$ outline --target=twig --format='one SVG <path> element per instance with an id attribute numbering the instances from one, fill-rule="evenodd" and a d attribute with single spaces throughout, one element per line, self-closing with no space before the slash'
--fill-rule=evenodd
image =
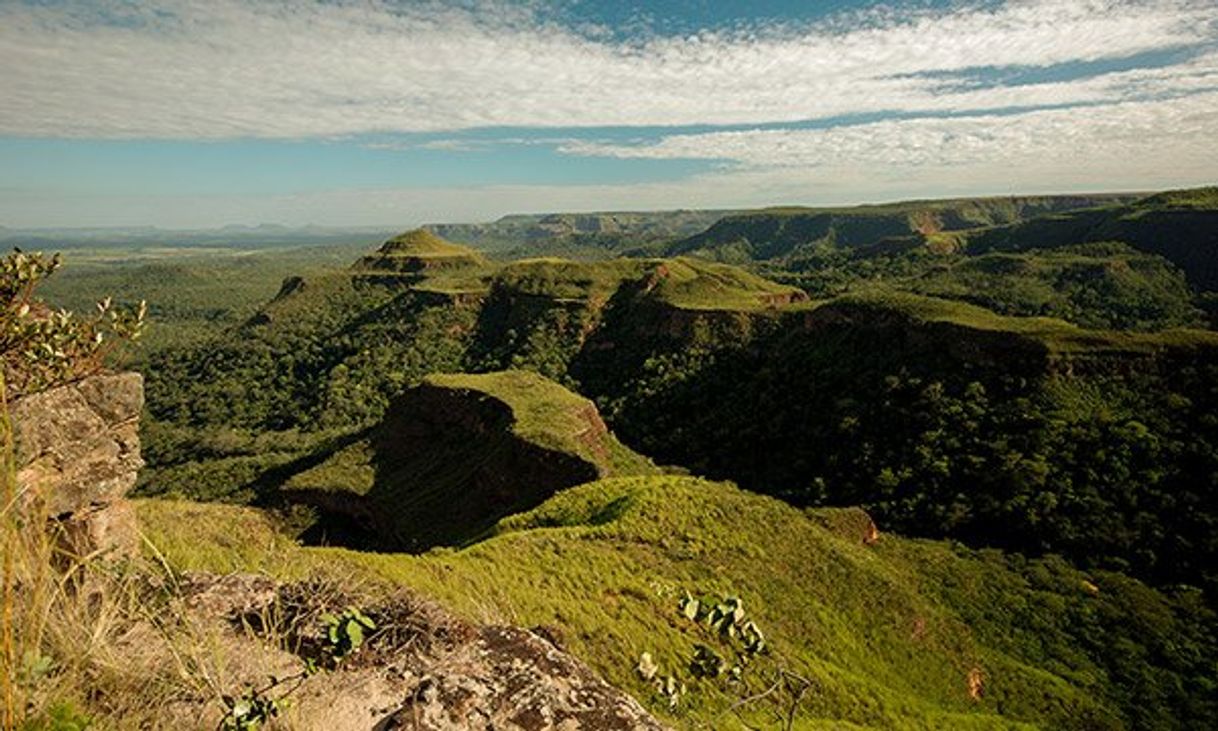
<path id="1" fill-rule="evenodd" d="M 734 713 L 740 708 L 744 706 L 761 700 L 778 690 L 782 683 L 781 678 L 764 691 L 739 700 L 734 703 L 715 717 L 714 721 L 717 721 L 730 713 Z"/>

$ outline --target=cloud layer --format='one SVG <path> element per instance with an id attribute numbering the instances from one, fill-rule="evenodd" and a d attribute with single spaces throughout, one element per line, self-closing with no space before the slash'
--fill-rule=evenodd
<path id="1" fill-rule="evenodd" d="M 239 2 L 235 0 L 175 0 L 144 11 L 114 0 L 88 6 L 5 4 L 0 10 L 0 134 L 34 136 L 201 138 L 338 136 L 388 132 L 428 132 L 492 126 L 529 127 L 743 125 L 810 120 L 870 113 L 967 112 L 1001 107 L 1120 102 L 1149 95 L 1179 94 L 1218 84 L 1213 53 L 1167 69 L 1095 76 L 1078 81 L 989 86 L 951 83 L 955 75 L 978 69 L 1016 67 L 1040 68 L 1214 44 L 1218 32 L 1214 0 L 1028 0 L 918 12 L 877 10 L 804 27 L 606 41 L 548 22 L 540 15 L 506 6 L 483 7 L 477 13 L 434 5 L 389 6 L 374 2 Z"/>
<path id="2" fill-rule="evenodd" d="M 844 203 L 917 196 L 1162 188 L 1214 182 L 1218 151 L 1218 0 L 962 0 L 911 10 L 880 6 L 811 23 L 712 31 L 681 37 L 580 28 L 557 21 L 543 0 L 515 4 L 369 0 L 168 0 L 154 4 L 112 0 L 72 3 L 0 0 L 0 136 L 102 140 L 324 140 L 393 157 L 424 150 L 475 166 L 537 160 L 549 165 L 580 165 L 589 158 L 703 161 L 666 180 L 603 185 L 480 185 L 336 190 L 328 179 L 284 186 L 301 194 L 192 196 L 159 188 L 124 196 L 84 188 L 35 190 L 0 158 L 0 219 L 10 222 L 207 224 L 241 220 L 349 224 L 481 218 L 522 210 L 743 206 L 779 203 Z M 529 153 L 505 163 L 482 157 L 502 148 Z"/>

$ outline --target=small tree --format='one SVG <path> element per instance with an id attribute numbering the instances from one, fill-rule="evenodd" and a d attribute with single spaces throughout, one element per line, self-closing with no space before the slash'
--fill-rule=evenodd
<path id="1" fill-rule="evenodd" d="M 59 254 L 47 257 L 40 253 L 31 254 L 15 250 L 0 260 L 0 359 L 8 398 L 12 398 L 71 382 L 100 372 L 119 348 L 139 340 L 146 316 L 146 304 L 142 302 L 132 310 L 113 306 L 109 298 L 97 304 L 97 311 L 90 317 L 78 317 L 67 310 L 54 310 L 36 297 L 36 287 L 61 266 Z"/>

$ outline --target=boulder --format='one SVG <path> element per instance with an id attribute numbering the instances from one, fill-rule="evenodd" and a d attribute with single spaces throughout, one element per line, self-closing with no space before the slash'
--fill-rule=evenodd
<path id="1" fill-rule="evenodd" d="M 440 659 L 409 691 L 405 703 L 381 728 L 408 731 L 455 731 L 478 728 L 524 731 L 650 731 L 664 728 L 633 699 L 595 676 L 584 664 L 530 631 L 506 626 L 483 627 L 474 642 Z"/>
<path id="2" fill-rule="evenodd" d="M 43 515 L 61 525 L 68 548 L 81 556 L 102 551 L 133 552 L 139 547 L 134 512 L 124 498 L 142 466 L 138 431 L 143 402 L 143 380 L 137 372 L 98 375 L 21 398 L 12 404 L 10 414 L 16 438 L 16 478 L 20 510 L 27 516 Z"/>

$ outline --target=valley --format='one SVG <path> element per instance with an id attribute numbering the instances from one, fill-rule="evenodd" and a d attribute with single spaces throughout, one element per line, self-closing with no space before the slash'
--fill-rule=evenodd
<path id="1" fill-rule="evenodd" d="M 220 255 L 212 251 L 69 262 L 40 292 L 50 304 L 76 309 L 109 291 L 120 308 L 148 299 L 148 338 L 125 362 L 144 375 L 139 449 L 145 464 L 131 493 L 147 558 L 177 583 L 191 576 L 261 575 L 281 597 L 340 586 L 383 622 L 392 592 L 406 591 L 477 627 L 528 627 L 641 703 L 660 723 L 678 728 L 892 728 L 1191 729 L 1216 719 L 1214 659 L 1218 651 L 1215 482 L 1218 467 L 1218 332 L 1213 331 L 1213 189 L 1153 195 L 952 200 L 834 209 L 614 214 L 614 224 L 574 216 L 509 219 L 485 226 L 431 225 L 372 244 L 315 245 Z M 697 607 L 729 600 L 745 605 L 764 652 L 707 628 Z M 325 689 L 307 680 L 301 703 L 324 703 Z M 121 683 L 154 682 L 132 668 Z"/>

